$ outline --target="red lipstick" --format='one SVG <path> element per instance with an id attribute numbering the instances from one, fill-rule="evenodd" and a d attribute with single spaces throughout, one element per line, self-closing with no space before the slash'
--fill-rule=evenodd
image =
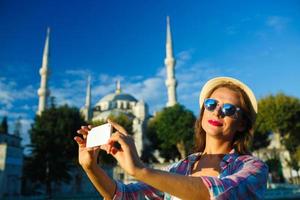
<path id="1" fill-rule="evenodd" d="M 224 124 L 220 122 L 221 121 L 213 120 L 208 120 L 208 123 L 214 126 L 221 126 Z"/>

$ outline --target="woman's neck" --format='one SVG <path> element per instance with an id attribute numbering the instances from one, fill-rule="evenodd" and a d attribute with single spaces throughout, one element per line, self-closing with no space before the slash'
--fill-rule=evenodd
<path id="1" fill-rule="evenodd" d="M 211 137 L 210 137 L 206 135 L 206 143 L 205 148 L 203 153 L 210 154 L 225 154 L 229 153 L 232 149 L 232 142 L 230 141 L 226 141 Z"/>

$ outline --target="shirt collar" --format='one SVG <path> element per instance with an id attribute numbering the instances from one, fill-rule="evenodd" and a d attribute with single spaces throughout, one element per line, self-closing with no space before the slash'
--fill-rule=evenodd
<path id="1" fill-rule="evenodd" d="M 230 153 L 225 154 L 220 163 L 220 166 L 223 171 L 227 166 L 227 165 L 235 160 L 239 155 L 234 148 L 229 152 Z M 197 152 L 199 153 L 195 153 L 189 156 L 188 157 L 188 163 L 191 165 L 189 166 L 193 166 L 194 163 L 198 160 L 199 160 L 202 154 L 202 152 Z"/>
<path id="2" fill-rule="evenodd" d="M 221 169 L 225 169 L 229 163 L 233 162 L 239 155 L 234 148 L 229 152 L 229 153 L 224 155 L 220 164 Z"/>

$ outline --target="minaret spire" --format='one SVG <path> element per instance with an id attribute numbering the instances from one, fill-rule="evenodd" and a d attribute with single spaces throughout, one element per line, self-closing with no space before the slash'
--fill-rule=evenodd
<path id="1" fill-rule="evenodd" d="M 84 116 L 86 121 L 89 121 L 91 118 L 91 77 L 89 74 L 87 82 L 86 101 L 85 106 L 85 112 Z"/>
<path id="2" fill-rule="evenodd" d="M 38 90 L 39 102 L 37 114 L 40 115 L 46 109 L 47 105 L 47 100 L 50 93 L 48 89 L 48 84 L 49 66 L 49 59 L 50 55 L 49 51 L 50 33 L 50 29 L 48 26 L 47 31 L 47 33 L 44 50 L 43 54 L 42 65 L 39 72 L 41 77 L 41 82 L 40 87 Z"/>
<path id="3" fill-rule="evenodd" d="M 170 21 L 169 16 L 167 16 L 167 28 L 166 51 L 166 57 L 164 61 L 165 63 L 167 75 L 167 78 L 165 82 L 168 92 L 168 101 L 166 106 L 169 107 L 175 105 L 177 102 L 177 97 L 176 92 L 177 82 L 175 78 L 175 74 L 174 70 L 175 64 L 175 60 L 173 56 L 172 38 L 171 34 Z"/>
<path id="4" fill-rule="evenodd" d="M 116 82 L 116 94 L 120 94 L 121 92 L 121 84 L 119 78 Z"/>

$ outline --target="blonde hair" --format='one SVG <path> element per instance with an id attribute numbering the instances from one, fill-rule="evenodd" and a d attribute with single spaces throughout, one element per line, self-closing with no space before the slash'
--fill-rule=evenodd
<path id="1" fill-rule="evenodd" d="M 240 98 L 241 105 L 240 106 L 242 110 L 242 122 L 240 123 L 244 123 L 244 131 L 235 133 L 232 143 L 232 147 L 236 150 L 237 153 L 242 154 L 250 154 L 250 153 L 249 149 L 252 141 L 253 135 L 253 131 L 252 129 L 254 125 L 255 121 L 255 117 L 251 117 L 251 103 L 249 98 L 245 92 L 245 91 L 236 85 L 230 82 L 223 82 L 225 83 L 219 85 L 212 89 L 208 95 L 208 98 L 216 89 L 221 88 L 227 88 L 239 94 Z M 202 108 L 199 117 L 196 121 L 195 126 L 195 144 L 194 151 L 197 152 L 203 152 L 205 148 L 206 142 L 206 133 L 205 131 L 202 127 L 202 121 L 204 110 L 203 106 Z"/>

